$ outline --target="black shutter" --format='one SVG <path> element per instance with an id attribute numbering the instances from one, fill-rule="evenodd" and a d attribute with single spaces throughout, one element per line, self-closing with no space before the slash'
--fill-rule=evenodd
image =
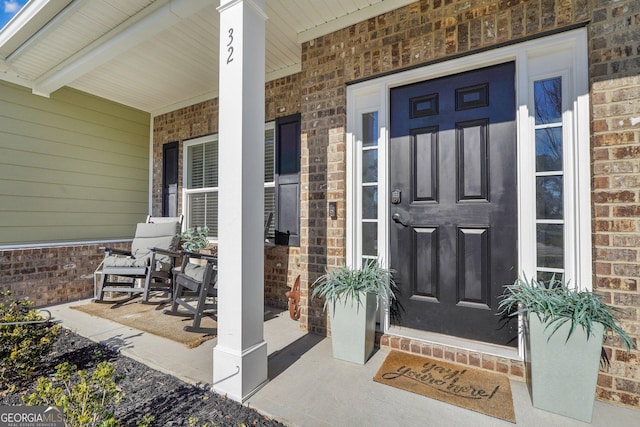
<path id="1" fill-rule="evenodd" d="M 163 145 L 163 153 L 162 196 L 162 215 L 172 217 L 178 216 L 178 141 L 169 143 Z"/>
<path id="2" fill-rule="evenodd" d="M 300 246 L 300 166 L 301 144 L 301 118 L 300 114 L 280 118 L 276 120 L 276 164 L 275 185 L 276 209 L 275 236 L 276 244 L 283 244 L 293 246 Z"/>

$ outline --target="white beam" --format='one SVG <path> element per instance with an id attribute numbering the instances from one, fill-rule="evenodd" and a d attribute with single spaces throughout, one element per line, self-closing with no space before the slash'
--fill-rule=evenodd
<path id="1" fill-rule="evenodd" d="M 133 47 L 178 23 L 183 19 L 207 7 L 212 7 L 212 0 L 166 0 L 152 3 L 149 7 L 129 19 L 72 56 L 65 61 L 59 66 L 37 79 L 33 86 L 33 94 L 47 96 L 61 87 L 68 85 L 81 76 L 101 66 L 118 55 L 129 50 Z"/>
<path id="2" fill-rule="evenodd" d="M 31 0 L 18 12 L 0 32 L 0 57 L 6 58 L 19 47 L 28 40 L 46 24 L 62 11 L 72 0 Z"/>
<path id="3" fill-rule="evenodd" d="M 218 271 L 218 340 L 213 352 L 213 382 L 215 391 L 242 403 L 267 382 L 267 345 L 263 337 L 264 319 L 264 208 L 263 204 L 265 89 L 265 0 L 222 0 L 220 8 L 219 117 Z"/>

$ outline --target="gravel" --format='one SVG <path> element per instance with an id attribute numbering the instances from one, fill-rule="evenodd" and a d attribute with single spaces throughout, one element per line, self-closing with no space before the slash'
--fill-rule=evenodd
<path id="1" fill-rule="evenodd" d="M 151 426 L 258 426 L 284 426 L 283 424 L 267 417 L 250 408 L 211 391 L 207 388 L 186 383 L 170 375 L 162 373 L 120 354 L 104 345 L 95 343 L 68 330 L 62 329 L 53 353 L 43 360 L 32 380 L 23 385 L 16 392 L 0 395 L 0 405 L 22 405 L 21 396 L 34 390 L 36 377 L 44 375 L 51 375 L 55 370 L 56 365 L 66 361 L 75 365 L 80 369 L 90 371 L 101 361 L 110 361 L 114 363 L 118 374 L 125 376 L 118 384 L 119 389 L 125 394 L 124 399 L 115 406 L 115 416 L 123 426 L 134 426 L 145 417 L 154 416 Z"/>

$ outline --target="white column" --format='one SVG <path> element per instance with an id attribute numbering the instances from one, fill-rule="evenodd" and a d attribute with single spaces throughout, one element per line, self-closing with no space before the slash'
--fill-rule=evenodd
<path id="1" fill-rule="evenodd" d="M 218 330 L 217 345 L 213 351 L 213 377 L 215 391 L 242 403 L 267 382 L 267 346 L 263 336 L 264 308 L 264 244 L 263 229 L 264 213 L 263 198 L 264 162 L 265 56 L 265 0 L 221 0 L 220 11 L 219 142 L 218 305 Z"/>

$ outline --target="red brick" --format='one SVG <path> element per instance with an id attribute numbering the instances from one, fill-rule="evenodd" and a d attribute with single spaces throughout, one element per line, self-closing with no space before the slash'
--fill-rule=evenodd
<path id="1" fill-rule="evenodd" d="M 390 347 L 393 349 L 400 349 L 400 341 L 401 341 L 400 337 L 392 336 L 390 340 Z"/>
<path id="2" fill-rule="evenodd" d="M 421 352 L 421 346 L 419 342 L 413 341 L 412 341 L 410 345 L 410 352 L 416 354 L 420 354 Z"/>
<path id="3" fill-rule="evenodd" d="M 594 188 L 597 189 L 606 189 L 610 188 L 609 179 L 609 177 L 595 177 L 593 181 L 594 181 Z"/>
<path id="4" fill-rule="evenodd" d="M 492 371 L 496 371 L 496 365 L 497 357 L 484 354 L 482 356 L 482 368 Z"/>
<path id="5" fill-rule="evenodd" d="M 600 373 L 598 376 L 597 385 L 601 387 L 610 388 L 614 387 L 613 386 L 613 378 L 609 375 L 604 374 Z"/>
<path id="6" fill-rule="evenodd" d="M 448 361 L 455 362 L 456 360 L 456 354 L 454 350 L 447 348 L 445 348 L 444 357 L 444 359 Z"/>
<path id="7" fill-rule="evenodd" d="M 525 369 L 524 364 L 520 361 L 511 361 L 511 375 L 515 377 L 522 378 L 524 378 L 525 374 Z"/>
<path id="8" fill-rule="evenodd" d="M 497 358 L 496 363 L 496 371 L 502 373 L 509 374 L 510 366 L 509 360 L 507 359 L 501 358 Z"/>
<path id="9" fill-rule="evenodd" d="M 429 343 L 424 343 L 421 347 L 421 354 L 425 356 L 432 356 L 433 345 Z"/>
<path id="10" fill-rule="evenodd" d="M 480 367 L 481 365 L 481 355 L 482 354 L 473 352 L 469 354 L 469 365 L 477 367 Z"/>
<path id="11" fill-rule="evenodd" d="M 593 193 L 593 203 L 605 203 L 628 202 L 632 202 L 636 201 L 636 196 L 635 192 L 629 191 L 599 191 Z"/>
<path id="12" fill-rule="evenodd" d="M 596 252 L 596 260 L 615 261 L 620 261 L 633 262 L 637 260 L 638 256 L 637 251 L 633 249 L 616 249 L 609 248 L 605 249 L 598 249 Z"/>
<path id="13" fill-rule="evenodd" d="M 640 307 L 640 294 L 636 293 L 614 293 L 614 304 L 617 305 L 635 307 Z M 640 268 L 640 265 L 636 267 Z"/>
<path id="14" fill-rule="evenodd" d="M 444 359 L 444 349 L 442 346 L 438 345 L 434 345 L 433 348 L 433 357 L 441 359 Z"/>
<path id="15" fill-rule="evenodd" d="M 640 274 L 640 264 L 613 264 L 613 274 L 625 277 L 638 277 Z"/>
<path id="16" fill-rule="evenodd" d="M 467 365 L 469 361 L 468 354 L 464 352 L 457 351 L 455 354 L 455 361 L 458 363 Z"/>

